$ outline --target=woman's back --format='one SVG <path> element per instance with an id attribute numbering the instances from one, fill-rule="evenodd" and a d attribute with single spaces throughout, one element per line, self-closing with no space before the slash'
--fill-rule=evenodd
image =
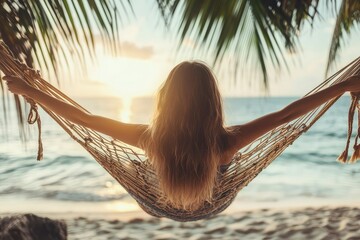
<path id="1" fill-rule="evenodd" d="M 183 62 L 173 69 L 159 91 L 154 119 L 144 135 L 140 145 L 144 148 L 159 178 L 160 186 L 164 194 L 164 200 L 179 208 L 190 209 L 196 208 L 205 201 L 211 201 L 212 193 L 217 178 L 218 168 L 222 161 L 226 138 L 226 132 L 223 126 L 223 113 L 221 97 L 214 77 L 209 68 L 199 62 Z"/>

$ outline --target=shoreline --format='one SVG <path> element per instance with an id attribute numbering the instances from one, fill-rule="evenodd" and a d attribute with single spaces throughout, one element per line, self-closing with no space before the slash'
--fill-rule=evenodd
<path id="1" fill-rule="evenodd" d="M 65 220 L 75 218 L 83 217 L 91 219 L 117 220 L 124 221 L 129 221 L 133 219 L 141 218 L 148 219 L 152 218 L 156 218 L 146 213 L 139 208 L 139 210 L 131 211 L 120 211 L 116 212 L 106 211 L 52 211 L 48 212 L 44 211 L 6 211 L 4 212 L 0 211 L 0 218 L 7 216 L 14 215 L 30 213 L 38 215 L 44 217 L 55 219 L 63 219 Z M 230 216 L 234 214 L 240 214 L 256 212 L 267 211 L 285 212 L 290 211 L 299 211 L 307 209 L 321 209 L 326 208 L 330 209 L 345 208 L 353 208 L 360 209 L 360 202 L 348 203 L 340 204 L 342 203 L 324 204 L 298 205 L 292 205 L 294 206 L 286 205 L 287 206 L 281 205 L 271 207 L 267 206 L 255 206 L 235 209 L 230 207 L 221 213 L 213 217 L 222 216 Z M 177 222 L 170 219 L 164 218 L 159 218 L 175 222 Z"/>
<path id="2" fill-rule="evenodd" d="M 211 218 L 192 222 L 177 222 L 169 219 L 152 217 L 142 212 L 138 211 L 118 213 L 83 212 L 51 213 L 35 213 L 37 216 L 66 221 L 69 239 L 181 239 L 188 238 L 189 240 L 212 239 L 320 239 L 346 239 L 350 240 L 360 239 L 360 204 L 355 205 L 343 205 L 331 206 L 325 205 L 316 207 L 268 208 L 238 211 L 234 212 L 228 211 Z M 15 213 L 1 213 L 0 217 L 12 215 Z"/>
<path id="3" fill-rule="evenodd" d="M 7 214 L 14 214 L 29 213 L 51 215 L 77 215 L 81 214 L 88 215 L 109 215 L 107 216 L 118 215 L 122 216 L 127 214 L 134 215 L 147 215 L 137 204 L 132 198 L 126 201 L 114 201 L 98 202 L 64 201 L 33 198 L 29 199 L 24 198 L 2 197 L 0 200 L 0 216 L 3 216 Z M 333 208 L 342 207 L 356 207 L 360 208 L 360 200 L 329 199 L 319 198 L 305 198 L 280 201 L 258 202 L 245 201 L 238 197 L 235 200 L 222 214 L 230 214 L 234 212 L 238 212 L 255 211 L 264 209 L 279 210 L 279 211 L 292 209 L 315 208 L 329 207 Z"/>

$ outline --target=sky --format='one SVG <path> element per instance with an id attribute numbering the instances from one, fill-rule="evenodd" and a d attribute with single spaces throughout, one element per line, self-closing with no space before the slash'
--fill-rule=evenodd
<path id="1" fill-rule="evenodd" d="M 172 68 L 178 63 L 184 60 L 201 60 L 211 66 L 211 60 L 199 54 L 190 54 L 193 47 L 194 40 L 188 37 L 184 43 L 187 54 L 175 53 L 179 42 L 176 37 L 177 29 L 169 29 L 165 27 L 157 9 L 155 1 L 139 0 L 141 1 L 133 1 L 135 15 L 124 20 L 120 28 L 121 49 L 116 56 L 104 51 L 100 43 L 97 44 L 97 62 L 88 66 L 88 76 L 66 83 L 60 87 L 72 97 L 96 97 L 115 96 L 127 99 L 142 96 L 153 96 Z M 224 97 L 241 97 L 269 95 L 274 96 L 302 96 L 324 80 L 324 75 L 330 42 L 335 21 L 334 16 L 325 16 L 315 22 L 313 29 L 306 27 L 301 30 L 299 38 L 301 50 L 294 54 L 286 53 L 289 64 L 289 72 L 284 67 L 281 72 L 269 71 L 269 92 L 265 93 L 257 84 L 249 84 L 262 80 L 245 74 L 238 76 L 234 79 L 233 75 L 226 70 L 226 63 L 218 69 L 213 69 Z M 348 36 L 334 70 L 339 69 L 358 56 L 360 52 L 360 46 L 357 42 L 360 36 L 360 32 L 354 29 L 349 37 Z"/>

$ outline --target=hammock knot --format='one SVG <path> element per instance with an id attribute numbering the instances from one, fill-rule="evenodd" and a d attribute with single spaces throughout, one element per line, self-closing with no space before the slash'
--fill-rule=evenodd
<path id="1" fill-rule="evenodd" d="M 280 133 L 283 134 L 284 134 L 291 130 L 293 126 L 291 125 L 293 124 L 289 124 L 285 126 L 284 126 L 280 129 Z"/>
<path id="2" fill-rule="evenodd" d="M 86 146 L 90 143 L 91 143 L 94 141 L 90 138 L 92 137 L 86 136 L 88 137 L 84 137 L 85 145 Z"/>
<path id="3" fill-rule="evenodd" d="M 241 159 L 242 155 L 243 154 L 239 151 L 235 153 L 232 160 L 231 159 L 231 163 L 234 159 L 239 159 L 237 160 Z"/>
<path id="4" fill-rule="evenodd" d="M 24 63 L 19 62 L 19 66 L 23 72 L 29 72 L 29 67 Z"/>
<path id="5" fill-rule="evenodd" d="M 299 128 L 301 132 L 306 132 L 308 130 L 308 126 L 304 123 L 303 122 Z"/>
<path id="6" fill-rule="evenodd" d="M 38 109 L 37 105 L 31 100 L 31 101 L 32 102 L 28 101 L 31 107 L 28 115 L 27 122 L 30 124 L 34 124 L 38 119 L 39 118 Z"/>
<path id="7" fill-rule="evenodd" d="M 29 74 L 31 79 L 35 80 L 36 79 L 40 79 L 41 77 L 40 71 L 38 70 L 32 69 L 28 69 L 28 74 Z"/>
<path id="8" fill-rule="evenodd" d="M 278 151 L 280 148 L 279 142 L 278 144 L 276 144 L 273 150 L 275 153 L 278 152 Z"/>

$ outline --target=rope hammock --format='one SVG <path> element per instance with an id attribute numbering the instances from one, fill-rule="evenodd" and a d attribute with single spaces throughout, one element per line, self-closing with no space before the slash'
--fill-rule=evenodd
<path id="1" fill-rule="evenodd" d="M 115 139 L 111 139 L 83 126 L 74 124 L 58 115 L 48 109 L 44 109 L 69 135 L 89 152 L 103 168 L 107 170 L 138 203 L 145 212 L 157 217 L 165 217 L 179 221 L 192 221 L 210 217 L 221 212 L 229 206 L 239 191 L 243 188 L 277 157 L 303 133 L 307 131 L 337 100 L 340 96 L 329 101 L 308 113 L 267 133 L 234 155 L 231 163 L 227 170 L 219 177 L 213 193 L 213 201 L 204 203 L 199 209 L 192 211 L 177 209 L 158 200 L 162 195 L 156 174 L 143 151 L 125 144 Z M 4 43 L 0 42 L 0 70 L 7 75 L 14 75 L 22 78 L 30 85 L 53 97 L 63 101 L 87 112 L 89 112 L 42 78 L 39 72 L 32 69 L 14 58 Z M 344 80 L 349 77 L 360 73 L 360 57 L 359 57 L 315 88 L 306 95 L 312 94 Z M 360 147 L 356 144 L 359 137 L 359 130 L 356 136 L 353 155 L 348 161 L 348 151 L 352 129 L 353 116 L 356 108 L 359 112 L 358 97 L 353 95 L 349 112 L 348 135 L 346 146 L 344 151 L 337 160 L 344 162 L 355 162 L 359 156 Z M 39 130 L 39 141 L 38 160 L 42 159 L 41 124 L 36 103 L 31 99 L 26 99 L 31 106 L 28 120 L 31 124 L 37 122 Z"/>

